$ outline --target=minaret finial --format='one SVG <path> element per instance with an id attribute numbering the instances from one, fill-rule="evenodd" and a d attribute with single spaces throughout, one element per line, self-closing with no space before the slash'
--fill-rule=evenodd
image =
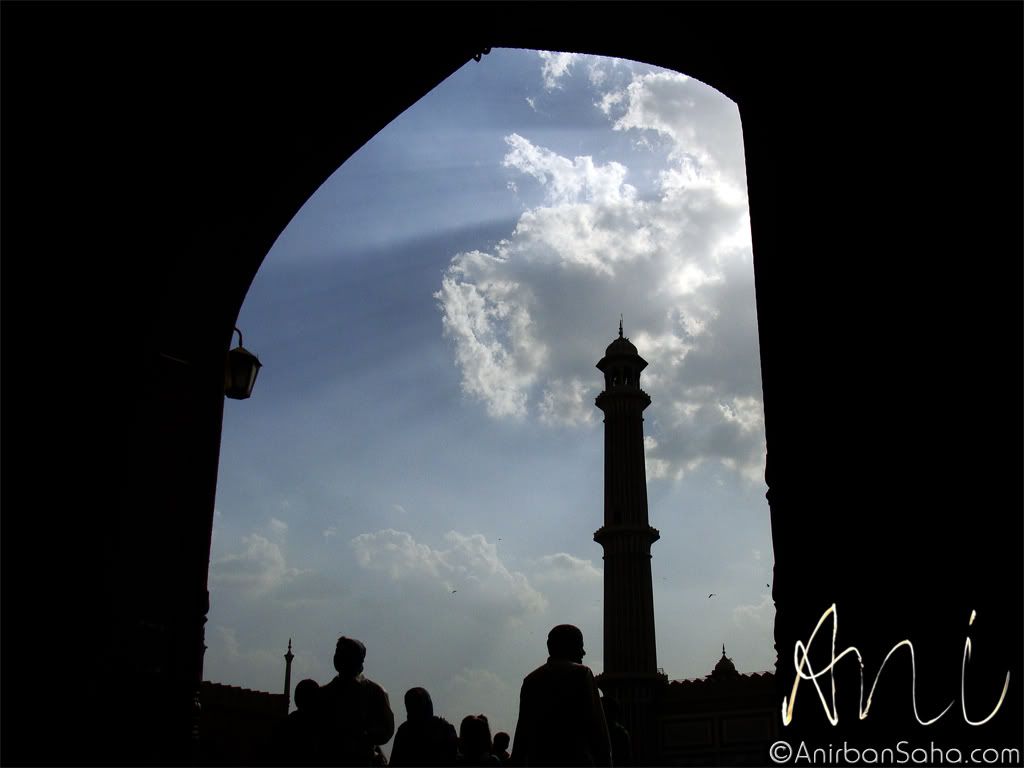
<path id="1" fill-rule="evenodd" d="M 723 642 L 722 649 L 722 654 L 724 658 L 726 656 L 726 652 L 725 645 Z"/>
<path id="2" fill-rule="evenodd" d="M 288 652 L 291 652 L 292 648 L 292 640 L 293 639 L 289 638 L 288 645 Z"/>
<path id="3" fill-rule="evenodd" d="M 619 338 L 623 338 L 623 322 L 622 315 L 620 312 L 619 334 Z"/>

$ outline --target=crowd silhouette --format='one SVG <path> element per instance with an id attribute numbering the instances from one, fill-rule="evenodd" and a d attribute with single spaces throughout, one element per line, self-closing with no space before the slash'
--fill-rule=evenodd
<path id="1" fill-rule="evenodd" d="M 311 679 L 301 680 L 294 689 L 295 710 L 288 715 L 276 736 L 271 762 L 281 765 L 310 766 L 593 766 L 630 765 L 630 736 L 619 720 L 615 701 L 601 698 L 590 669 L 583 664 L 583 635 L 575 625 L 558 625 L 548 634 L 548 661 L 526 676 L 521 690 L 519 715 L 511 754 L 509 733 L 493 734 L 486 714 L 469 714 L 462 719 L 457 733 L 453 724 L 434 713 L 432 697 L 424 687 L 412 687 L 404 695 L 406 719 L 397 730 L 387 691 L 362 673 L 367 650 L 361 641 L 342 636 L 337 642 L 333 663 L 338 675 L 323 686 Z M 394 737 L 389 763 L 381 747 Z"/>

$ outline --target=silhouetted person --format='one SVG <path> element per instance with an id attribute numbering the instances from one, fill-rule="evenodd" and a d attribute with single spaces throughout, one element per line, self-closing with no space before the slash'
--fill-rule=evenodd
<path id="1" fill-rule="evenodd" d="M 615 768 L 633 766 L 631 737 L 628 731 L 621 721 L 621 708 L 617 700 L 606 696 L 601 699 L 609 732 L 612 754 L 612 762 Z"/>
<path id="2" fill-rule="evenodd" d="M 339 674 L 319 691 L 321 758 L 333 765 L 354 766 L 368 766 L 377 764 L 380 759 L 374 747 L 387 743 L 394 733 L 394 719 L 387 693 L 382 687 L 365 677 L 362 673 L 366 650 L 360 641 L 342 636 L 337 643 L 333 664 Z"/>
<path id="3" fill-rule="evenodd" d="M 455 764 L 457 754 L 458 738 L 454 726 L 442 717 L 434 715 L 431 697 L 424 688 L 416 687 L 405 692 L 405 703 L 408 719 L 400 725 L 396 733 L 391 754 L 391 766 L 451 766 Z"/>
<path id="4" fill-rule="evenodd" d="M 611 758 L 609 736 L 598 689 L 591 670 L 582 664 L 584 653 L 582 632 L 573 625 L 558 625 L 550 631 L 547 642 L 549 657 L 546 663 L 526 676 L 521 689 L 519 714 L 512 757 L 513 764 L 524 766 L 610 766 Z"/>
<path id="5" fill-rule="evenodd" d="M 459 743 L 459 755 L 455 765 L 466 766 L 500 766 L 500 760 L 491 752 L 493 748 L 489 723 L 485 715 L 467 715 L 460 724 Z"/>
<path id="6" fill-rule="evenodd" d="M 319 740 L 320 732 L 316 708 L 320 686 L 315 680 L 305 679 L 296 684 L 294 694 L 295 711 L 291 712 L 284 721 L 277 745 L 277 763 L 285 765 L 309 766 L 318 763 L 320 753 Z"/>
<path id="7" fill-rule="evenodd" d="M 510 755 L 508 751 L 510 744 L 510 737 L 508 733 L 504 732 L 499 732 L 494 735 L 493 744 L 493 754 L 498 757 L 502 764 L 508 763 L 510 759 Z"/>

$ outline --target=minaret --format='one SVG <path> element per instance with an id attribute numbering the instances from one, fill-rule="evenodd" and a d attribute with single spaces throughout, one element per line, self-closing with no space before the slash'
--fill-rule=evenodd
<path id="1" fill-rule="evenodd" d="M 619 336 L 607 347 L 605 355 L 596 365 L 605 376 L 605 389 L 594 402 L 604 413 L 605 437 L 604 496 L 604 524 L 593 536 L 604 549 L 604 671 L 597 680 L 604 694 L 620 700 L 626 727 L 631 730 L 637 765 L 654 764 L 657 759 L 657 695 L 667 678 L 657 668 L 650 546 L 659 539 L 659 532 L 649 525 L 643 435 L 643 411 L 652 403 L 649 395 L 640 388 L 640 376 L 647 363 L 624 335 L 620 317 Z"/>
<path id="2" fill-rule="evenodd" d="M 289 638 L 287 651 L 284 657 L 286 661 L 286 666 L 284 690 L 284 694 L 286 698 L 286 702 L 285 713 L 287 714 L 290 710 L 290 706 L 291 700 L 290 696 L 291 690 L 291 666 L 294 656 L 292 652 L 292 640 Z"/>

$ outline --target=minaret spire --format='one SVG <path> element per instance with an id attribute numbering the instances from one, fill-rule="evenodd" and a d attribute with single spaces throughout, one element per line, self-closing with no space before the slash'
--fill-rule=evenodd
<path id="1" fill-rule="evenodd" d="M 620 319 L 618 336 L 620 339 L 623 338 L 623 316 L 620 312 Z"/>
<path id="2" fill-rule="evenodd" d="M 292 652 L 292 639 L 289 637 L 287 651 L 284 657 L 286 661 L 286 668 L 284 688 L 284 694 L 286 699 L 285 714 L 290 711 L 291 695 L 290 697 L 291 687 L 291 667 L 294 656 Z"/>

